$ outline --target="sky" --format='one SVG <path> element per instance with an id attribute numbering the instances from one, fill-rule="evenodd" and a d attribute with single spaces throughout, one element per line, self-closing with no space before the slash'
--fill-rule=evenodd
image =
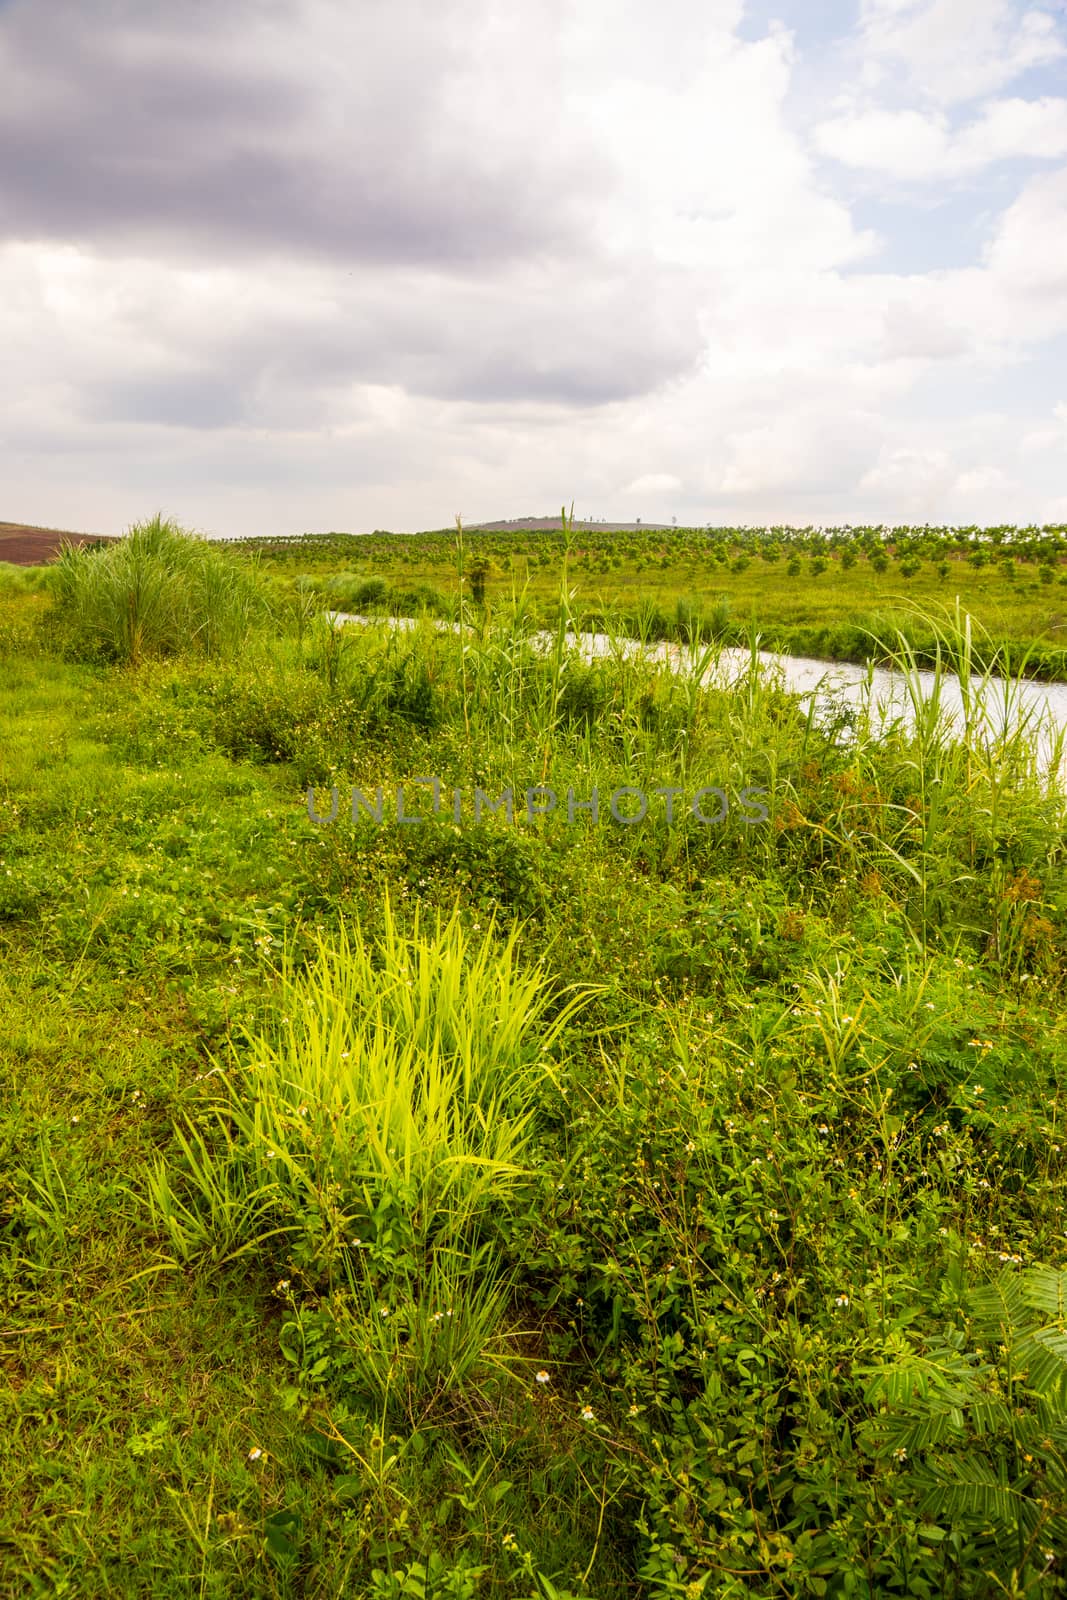
<path id="1" fill-rule="evenodd" d="M 1059 0 L 562 0 L 147 0 L 0 0 L 0 519 L 115 533 L 159 511 L 213 537 L 437 527 L 575 508 L 576 516 L 720 525 L 1067 522 L 1067 2 Z"/>

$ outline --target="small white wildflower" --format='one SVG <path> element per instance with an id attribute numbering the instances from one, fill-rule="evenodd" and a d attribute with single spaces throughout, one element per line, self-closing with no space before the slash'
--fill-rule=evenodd
<path id="1" fill-rule="evenodd" d="M 841 1294 L 835 1298 L 835 1306 L 839 1308 L 849 1307 L 850 1299 L 847 1294 Z"/>
<path id="2" fill-rule="evenodd" d="M 540 1370 L 535 1376 L 535 1380 L 538 1384 L 545 1385 L 550 1382 L 550 1376 L 548 1372 L 544 1370 Z"/>
<path id="3" fill-rule="evenodd" d="M 584 1421 L 590 1422 L 595 1420 L 595 1415 L 591 1407 L 587 1405 L 582 1408 L 581 1416 Z"/>
<path id="4" fill-rule="evenodd" d="M 251 1449 L 248 1453 L 248 1460 L 253 1461 L 259 1460 L 262 1456 L 263 1452 L 261 1448 L 257 1446 Z"/>

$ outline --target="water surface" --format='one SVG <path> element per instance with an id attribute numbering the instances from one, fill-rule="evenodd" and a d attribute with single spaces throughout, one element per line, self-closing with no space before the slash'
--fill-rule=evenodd
<path id="1" fill-rule="evenodd" d="M 963 727 L 965 699 L 980 704 L 979 728 L 986 739 L 1023 726 L 1035 736 L 1045 764 L 1056 753 L 1062 771 L 1067 769 L 1067 683 L 1022 679 L 970 677 L 971 695 L 965 697 L 958 677 L 943 672 L 939 683 L 933 669 L 919 668 L 907 674 L 892 668 L 826 661 L 766 651 L 757 651 L 758 670 L 804 700 L 815 699 L 817 712 L 845 706 L 857 714 L 869 709 L 875 727 L 887 728 L 899 721 L 912 725 L 918 702 L 927 701 L 939 686 L 941 708 L 954 726 Z M 702 679 L 709 684 L 737 684 L 753 670 L 753 653 L 746 648 L 726 647 L 711 652 L 710 662 L 706 647 L 695 648 L 669 641 L 643 646 L 636 640 L 619 640 L 600 633 L 567 634 L 568 647 L 578 648 L 586 659 L 638 655 L 667 662 L 678 671 L 698 670 L 703 661 Z M 336 623 L 379 624 L 408 628 L 418 625 L 412 618 L 369 617 L 343 613 L 330 613 Z M 535 633 L 534 640 L 546 648 L 555 640 L 551 633 Z M 437 627 L 458 631 L 458 624 L 437 621 Z"/>

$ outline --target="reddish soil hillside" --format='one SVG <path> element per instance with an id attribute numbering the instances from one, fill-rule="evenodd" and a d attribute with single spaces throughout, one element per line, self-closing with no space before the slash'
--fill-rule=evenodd
<path id="1" fill-rule="evenodd" d="M 114 542 L 111 536 L 89 535 L 4 522 L 0 522 L 0 561 L 21 565 L 36 565 L 46 563 L 54 558 L 63 542 L 68 541 L 80 545 Z"/>

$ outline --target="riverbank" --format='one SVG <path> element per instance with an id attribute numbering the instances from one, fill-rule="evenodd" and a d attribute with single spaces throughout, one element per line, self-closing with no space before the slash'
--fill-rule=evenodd
<path id="1" fill-rule="evenodd" d="M 332 536 L 295 542 L 283 551 L 264 543 L 260 559 L 285 592 L 312 594 L 337 611 L 423 611 L 455 617 L 461 594 L 499 615 L 519 606 L 543 627 L 555 628 L 563 595 L 568 618 L 582 631 L 610 631 L 684 642 L 695 635 L 743 647 L 757 634 L 765 649 L 859 664 L 898 649 L 901 636 L 921 665 L 935 664 L 938 630 L 952 625 L 957 609 L 973 618 L 974 664 L 1049 681 L 1067 681 L 1067 544 L 1059 535 L 985 545 L 974 530 L 958 530 L 955 544 L 945 530 L 898 530 L 895 542 L 865 537 L 861 530 L 837 540 L 801 530 L 781 530 L 782 537 L 755 530 L 665 530 L 622 535 L 575 530 L 571 535 L 528 532 L 411 535 Z"/>

